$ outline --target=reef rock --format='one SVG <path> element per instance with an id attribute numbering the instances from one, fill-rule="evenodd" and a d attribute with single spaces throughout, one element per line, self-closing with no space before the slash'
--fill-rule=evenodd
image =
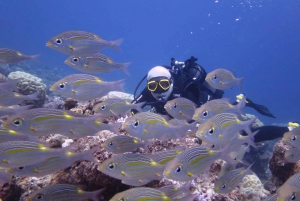
<path id="1" fill-rule="evenodd" d="M 300 160 L 296 163 L 290 163 L 286 162 L 284 157 L 285 151 L 291 148 L 291 146 L 286 144 L 281 140 L 275 144 L 275 145 L 273 149 L 273 155 L 271 158 L 269 162 L 269 167 L 272 174 L 272 176 L 270 180 L 265 184 L 265 188 L 271 191 L 271 192 L 275 192 L 277 189 L 279 187 L 291 176 L 299 172 L 300 172 Z"/>
<path id="2" fill-rule="evenodd" d="M 34 104 L 35 107 L 40 107 L 44 104 L 46 96 L 46 85 L 41 81 L 43 80 L 39 78 L 32 75 L 31 74 L 19 71 L 15 71 L 17 72 L 11 72 L 8 76 L 9 79 L 20 79 L 20 80 L 17 85 L 17 87 L 20 93 L 24 95 L 32 94 L 34 93 L 38 93 L 39 100 L 35 100 L 25 101 L 27 105 L 28 104 Z"/>

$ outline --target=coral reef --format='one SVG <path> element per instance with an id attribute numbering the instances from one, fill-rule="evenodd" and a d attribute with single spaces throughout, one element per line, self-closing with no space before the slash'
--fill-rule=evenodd
<path id="1" fill-rule="evenodd" d="M 65 101 L 62 97 L 56 96 L 51 97 L 47 96 L 46 95 L 46 100 L 43 106 L 44 108 L 59 109 L 64 109 Z"/>
<path id="2" fill-rule="evenodd" d="M 24 95 L 32 94 L 34 93 L 38 93 L 39 100 L 35 100 L 25 101 L 27 105 L 28 104 L 34 104 L 35 107 L 40 107 L 44 104 L 46 96 L 46 86 L 42 81 L 41 79 L 32 75 L 31 74 L 19 71 L 15 71 L 17 72 L 11 72 L 8 76 L 9 79 L 20 79 L 20 80 L 17 85 L 17 87 L 20 93 Z"/>
<path id="3" fill-rule="evenodd" d="M 300 160 L 296 163 L 288 163 L 286 162 L 284 157 L 285 151 L 291 148 L 291 146 L 286 144 L 282 141 L 280 139 L 275 145 L 273 149 L 273 155 L 271 158 L 269 162 L 269 167 L 272 174 L 272 177 L 266 182 L 265 187 L 267 189 L 271 191 L 271 192 L 275 192 L 279 186 L 280 186 L 291 176 L 299 172 L 300 172 Z"/>

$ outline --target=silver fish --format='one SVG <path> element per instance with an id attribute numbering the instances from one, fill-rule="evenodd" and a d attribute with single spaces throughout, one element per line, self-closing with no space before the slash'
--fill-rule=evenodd
<path id="1" fill-rule="evenodd" d="M 119 135 L 111 138 L 104 142 L 102 145 L 107 151 L 117 154 L 134 151 L 141 147 L 144 148 L 148 149 L 147 147 L 148 143 L 144 142 L 141 142 L 141 140 L 136 139 L 132 137 L 124 135 Z"/>
<path id="2" fill-rule="evenodd" d="M 98 166 L 98 170 L 112 177 L 122 180 L 122 183 L 135 186 L 140 186 L 148 183 L 154 180 L 159 180 L 163 178 L 163 172 L 165 166 L 161 165 L 150 158 L 149 158 L 142 154 L 123 154 L 121 155 L 117 155 L 104 161 L 101 165 Z"/>
<path id="3" fill-rule="evenodd" d="M 97 162 L 97 161 L 93 155 L 93 154 L 98 148 L 99 147 L 95 147 L 91 149 L 90 150 L 79 153 L 70 152 L 66 152 L 62 155 L 52 156 L 47 158 L 41 162 L 26 166 L 22 166 L 15 168 L 8 168 L 7 171 L 8 172 L 15 175 L 26 177 L 41 177 L 58 171 L 69 167 L 75 162 L 79 160 L 84 160 L 88 161 Z"/>
<path id="4" fill-rule="evenodd" d="M 66 184 L 54 184 L 35 191 L 32 193 L 27 197 L 27 201 L 57 201 L 71 201 L 69 200 L 76 201 L 81 201 L 86 199 L 90 199 L 94 201 L 98 201 L 98 196 L 106 189 L 102 189 L 95 191 L 89 192 L 81 190 L 81 189 L 74 185 Z"/>
<path id="5" fill-rule="evenodd" d="M 223 194 L 228 193 L 229 193 L 237 187 L 237 186 L 247 174 L 251 174 L 252 172 L 250 169 L 252 165 L 250 165 L 247 169 L 243 168 L 239 168 L 226 173 L 217 180 L 215 182 L 215 189 L 214 187 L 215 192 Z"/>
<path id="6" fill-rule="evenodd" d="M 76 128 L 80 128 L 81 124 L 83 126 L 85 121 L 92 121 L 97 117 L 92 117 L 81 115 L 68 111 L 60 110 L 45 108 L 37 108 L 35 109 L 27 110 L 15 115 L 8 116 L 4 121 L 2 125 L 5 129 L 7 129 L 10 134 L 23 134 L 37 136 L 42 136 L 50 134 L 57 133 L 65 135 L 72 137 L 72 136 L 76 138 L 75 132 Z"/>
<path id="7" fill-rule="evenodd" d="M 207 74 L 205 81 L 212 87 L 216 89 L 222 90 L 225 89 L 231 88 L 236 84 L 241 90 L 242 86 L 241 86 L 243 79 L 244 81 L 244 77 L 240 78 L 236 78 L 233 74 L 233 73 L 226 69 L 219 68 Z"/>
<path id="8" fill-rule="evenodd" d="M 193 119 L 200 123 L 204 123 L 205 122 L 212 117 L 218 114 L 223 113 L 234 113 L 243 114 L 243 108 L 245 107 L 246 101 L 245 95 L 242 100 L 236 105 L 231 105 L 227 100 L 223 99 L 217 99 L 209 101 L 204 104 L 200 107 L 195 110 L 193 117 Z"/>
<path id="9" fill-rule="evenodd" d="M 30 55 L 25 55 L 18 51 L 6 48 L 0 48 L 0 64 L 14 64 L 19 63 L 26 60 L 32 60 L 36 59 L 39 55 L 34 55 L 28 56 Z"/>
<path id="10" fill-rule="evenodd" d="M 138 112 L 142 112 L 142 106 L 146 103 L 144 102 L 136 104 L 130 104 L 132 103 L 128 101 L 123 99 L 117 98 L 108 98 L 102 102 L 97 104 L 93 107 L 93 110 L 100 113 L 104 115 L 112 115 L 117 116 L 122 114 L 126 114 L 131 111 L 130 110 L 134 109 L 138 111 Z"/>
<path id="11" fill-rule="evenodd" d="M 80 56 L 70 56 L 65 62 L 67 65 L 73 68 L 82 72 L 89 73 L 97 74 L 98 73 L 108 73 L 114 70 L 120 70 L 125 73 L 125 74 L 130 75 L 127 69 L 127 68 L 131 63 L 132 62 L 122 63 L 117 63 L 115 62 L 110 58 L 102 54 L 98 53 L 93 53 L 95 54 L 91 54 Z"/>
<path id="12" fill-rule="evenodd" d="M 24 95 L 16 92 L 12 92 L 0 89 L 0 105 L 3 106 L 7 106 L 16 105 L 22 103 L 22 101 L 27 100 L 39 100 L 38 93 L 34 93 L 29 95 Z"/>
<path id="13" fill-rule="evenodd" d="M 249 136 L 253 137 L 253 135 L 249 127 L 256 119 L 257 118 L 253 118 L 251 119 L 246 121 L 242 121 L 238 119 L 237 115 L 236 115 L 232 113 L 222 113 L 214 116 L 199 126 L 197 131 L 196 136 L 202 140 L 208 143 L 215 144 L 221 144 L 229 141 L 235 139 L 238 135 L 239 130 L 244 130 Z"/>
<path id="14" fill-rule="evenodd" d="M 51 38 L 45 45 L 57 51 L 62 53 L 76 56 L 99 52 L 105 48 L 110 48 L 120 51 L 119 47 L 123 41 L 123 39 L 113 40 L 115 41 L 107 41 L 102 39 L 98 36 L 96 34 L 84 31 L 77 31 L 73 30 L 71 31 L 67 31 L 59 34 Z"/>
<path id="15" fill-rule="evenodd" d="M 55 92 L 53 93 L 59 94 L 65 97 L 71 98 L 82 101 L 86 101 L 101 97 L 107 94 L 111 91 L 119 91 L 123 92 L 124 90 L 123 91 L 124 80 L 120 80 L 113 82 L 106 82 L 101 80 L 97 77 L 85 74 L 73 74 L 63 78 L 55 83 L 50 87 L 50 91 Z"/>
<path id="16" fill-rule="evenodd" d="M 181 97 L 168 101 L 164 106 L 164 107 L 168 113 L 169 114 L 173 117 L 180 120 L 188 120 L 186 121 L 192 120 L 195 110 L 197 106 L 196 104 L 188 99 Z"/>
<path id="17" fill-rule="evenodd" d="M 158 114 L 150 112 L 142 112 L 134 115 L 126 119 L 124 123 L 124 128 L 129 134 L 133 136 L 144 140 L 156 138 L 161 140 L 168 139 L 173 139 L 182 138 L 185 134 L 190 128 L 190 125 L 174 126 L 169 124 L 163 117 Z"/>
<path id="18" fill-rule="evenodd" d="M 168 163 L 167 162 L 166 167 L 164 173 L 168 178 L 178 181 L 189 181 L 195 178 L 200 174 L 208 170 L 213 162 L 217 159 L 220 158 L 227 153 L 225 149 L 225 151 L 214 151 L 202 146 L 195 146 L 181 153 Z"/>
<path id="19" fill-rule="evenodd" d="M 0 166 L 8 168 L 15 168 L 17 167 L 30 165 L 41 162 L 42 161 L 47 157 L 64 155 L 66 153 L 70 152 L 70 148 L 69 147 L 61 149 L 55 149 L 47 147 L 45 144 L 32 142 L 28 141 L 8 141 L 10 142 L 6 142 L 0 143 Z"/>
<path id="20" fill-rule="evenodd" d="M 288 201 L 292 200 L 299 201 L 300 199 L 300 173 L 297 173 L 289 178 L 284 184 L 277 189 L 278 199 L 276 200 L 281 201 Z"/>
<path id="21" fill-rule="evenodd" d="M 284 133 L 284 135 L 282 139 L 285 142 L 289 144 L 294 147 L 300 147 L 300 127 L 298 127 L 288 132 Z"/>
<path id="22" fill-rule="evenodd" d="M 167 150 L 154 153 L 148 154 L 143 154 L 146 156 L 152 159 L 156 162 L 160 164 L 161 165 L 165 165 L 170 161 L 174 159 L 174 158 L 185 150 L 185 147 L 180 146 L 175 148 Z"/>
<path id="23" fill-rule="evenodd" d="M 137 188 L 132 188 L 128 190 L 118 193 L 109 200 L 110 201 L 137 201 L 141 200 L 150 201 L 174 201 L 164 193 L 158 189 L 151 188 L 145 187 L 139 187 Z"/>

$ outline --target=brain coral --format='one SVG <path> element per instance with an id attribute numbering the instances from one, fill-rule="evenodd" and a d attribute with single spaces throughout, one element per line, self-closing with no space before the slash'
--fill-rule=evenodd
<path id="1" fill-rule="evenodd" d="M 20 80 L 17 85 L 17 89 L 18 88 L 20 93 L 24 95 L 32 94 L 34 93 L 38 93 L 39 100 L 32 101 L 26 101 L 27 104 L 33 104 L 36 106 L 34 107 L 39 107 L 43 105 L 45 101 L 46 93 L 46 85 L 41 81 L 43 80 L 30 74 L 25 72 L 17 71 L 15 72 L 11 72 L 8 76 L 9 79 L 20 79 Z"/>

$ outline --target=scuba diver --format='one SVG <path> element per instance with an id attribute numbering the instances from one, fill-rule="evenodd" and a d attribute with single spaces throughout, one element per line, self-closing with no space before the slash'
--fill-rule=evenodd
<path id="1" fill-rule="evenodd" d="M 168 115 L 164 107 L 167 101 L 171 100 L 178 97 L 184 97 L 196 103 L 198 107 L 210 100 L 222 98 L 224 92 L 221 90 L 215 89 L 209 86 L 205 79 L 207 74 L 204 68 L 196 62 L 198 59 L 192 56 L 184 62 L 179 62 L 172 58 L 171 59 L 171 66 L 157 66 L 151 69 L 148 73 L 139 83 L 134 92 L 134 97 L 133 104 L 144 102 L 143 108 L 148 105 L 152 107 L 150 111 L 164 115 Z M 270 140 L 282 137 L 284 133 L 288 131 L 288 127 L 282 127 L 270 125 L 261 127 L 252 131 L 260 130 L 258 134 L 255 137 L 255 142 L 259 142 L 267 140 Z M 251 107 L 261 114 L 274 118 L 276 117 L 269 111 L 267 107 L 255 103 L 248 98 L 246 106 Z M 136 95 L 137 90 L 142 82 L 147 78 L 147 85 L 137 98 Z"/>

